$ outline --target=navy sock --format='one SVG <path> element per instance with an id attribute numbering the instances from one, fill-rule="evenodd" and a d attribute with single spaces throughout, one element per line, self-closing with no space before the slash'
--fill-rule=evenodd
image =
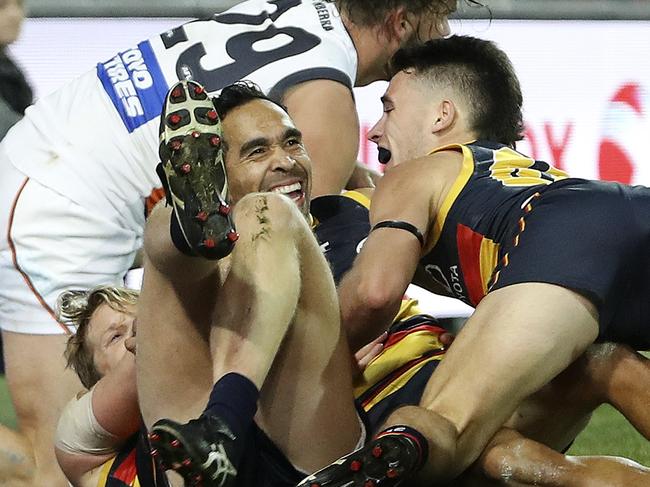
<path id="1" fill-rule="evenodd" d="M 419 450 L 419 458 L 417 466 L 418 469 L 422 467 L 428 458 L 428 442 L 424 436 L 417 430 L 409 426 L 403 425 L 395 425 L 381 431 L 375 435 L 376 439 L 384 436 L 393 435 L 400 435 L 409 438 Z"/>
<path id="2" fill-rule="evenodd" d="M 201 415 L 208 416 L 216 416 L 226 422 L 235 436 L 242 437 L 250 428 L 257 409 L 257 401 L 259 397 L 259 391 L 252 381 L 238 373 L 229 373 L 221 377 L 214 385 L 207 406 Z"/>

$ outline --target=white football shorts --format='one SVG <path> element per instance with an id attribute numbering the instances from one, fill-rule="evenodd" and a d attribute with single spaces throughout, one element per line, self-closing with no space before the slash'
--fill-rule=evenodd
<path id="1" fill-rule="evenodd" d="M 98 285 L 123 285 L 125 276 L 142 241 L 142 232 L 117 224 L 124 215 L 112 215 L 113 209 L 108 207 L 100 214 L 95 210 L 89 210 L 21 173 L 11 163 L 0 148 L 0 329 L 29 334 L 57 334 L 73 332 L 56 319 L 56 301 L 61 292 L 70 289 L 88 289 Z"/>

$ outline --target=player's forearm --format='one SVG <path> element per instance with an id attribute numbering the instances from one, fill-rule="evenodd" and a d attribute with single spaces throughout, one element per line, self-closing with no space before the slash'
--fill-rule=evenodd
<path id="1" fill-rule="evenodd" d="M 93 392 L 92 402 L 93 410 L 99 424 L 109 432 L 119 438 L 126 439 L 138 430 L 141 420 L 137 396 L 135 356 L 131 353 L 127 353 L 114 369 L 97 383 Z"/>
<path id="2" fill-rule="evenodd" d="M 352 271 L 342 281 L 338 289 L 341 312 L 342 325 L 347 334 L 349 343 L 352 350 L 357 350 L 374 339 L 388 329 L 399 308 L 401 296 L 396 299 L 385 293 L 385 289 L 362 282 L 358 272 Z"/>

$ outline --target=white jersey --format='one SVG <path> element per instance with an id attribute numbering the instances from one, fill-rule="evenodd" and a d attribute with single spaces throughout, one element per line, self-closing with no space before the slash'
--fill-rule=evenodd
<path id="1" fill-rule="evenodd" d="M 119 215 L 120 223 L 140 231 L 144 223 L 143 200 L 160 184 L 154 170 L 157 163 L 158 125 L 164 97 L 170 86 L 180 79 L 193 79 L 203 84 L 211 94 L 216 94 L 225 86 L 241 79 L 251 80 L 274 99 L 281 100 L 286 89 L 300 82 L 315 79 L 331 79 L 352 87 L 356 78 L 357 58 L 354 46 L 333 3 L 313 0 L 249 0 L 209 19 L 193 21 L 140 43 L 136 47 L 123 51 L 30 107 L 24 119 L 15 126 L 3 141 L 4 148 L 14 166 L 31 178 L 85 207 Z"/>

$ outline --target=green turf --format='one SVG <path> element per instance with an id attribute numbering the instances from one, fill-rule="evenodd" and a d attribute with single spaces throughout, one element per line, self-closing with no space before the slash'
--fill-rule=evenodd
<path id="1" fill-rule="evenodd" d="M 569 452 L 576 455 L 597 454 L 623 456 L 637 461 L 645 465 L 650 465 L 650 443 L 634 429 L 620 413 L 610 406 L 604 405 L 595 412 L 588 426 L 578 437 Z"/>
<path id="2" fill-rule="evenodd" d="M 0 424 L 4 424 L 13 428 L 16 424 L 16 420 L 12 405 L 10 400 L 9 395 L 6 384 L 5 376 L 0 375 Z"/>
<path id="3" fill-rule="evenodd" d="M 617 455 L 627 457 L 646 465 L 650 465 L 650 443 L 632 428 L 623 416 L 610 406 L 602 406 L 595 413 L 588 427 L 578 437 L 569 452 L 576 455 L 599 454 Z M 0 376 L 0 423 L 10 426 L 15 427 L 16 421 L 9 397 L 4 376 Z"/>

